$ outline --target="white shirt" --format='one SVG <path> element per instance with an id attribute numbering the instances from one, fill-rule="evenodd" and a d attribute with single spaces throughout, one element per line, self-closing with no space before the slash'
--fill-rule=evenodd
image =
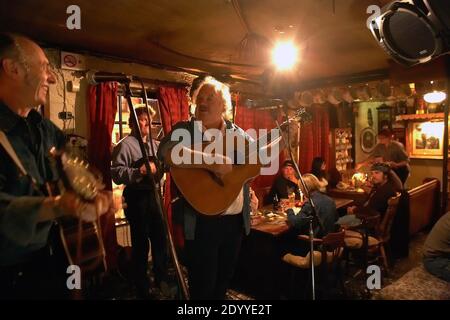
<path id="1" fill-rule="evenodd" d="M 238 195 L 236 199 L 234 201 L 223 214 L 224 215 L 233 215 L 241 213 L 243 208 L 244 199 L 243 192 L 243 188 L 241 188 L 241 190 Z"/>
<path id="2" fill-rule="evenodd" d="M 222 215 L 233 215 L 238 214 L 242 212 L 244 200 L 243 191 L 243 187 L 242 187 L 238 195 L 231 205 L 228 207 Z M 211 139 L 211 137 L 208 133 L 203 125 L 201 129 L 205 134 L 205 138 L 209 140 Z M 224 121 L 223 121 L 220 129 L 222 132 L 222 134 L 225 134 L 225 130 L 226 126 Z"/>

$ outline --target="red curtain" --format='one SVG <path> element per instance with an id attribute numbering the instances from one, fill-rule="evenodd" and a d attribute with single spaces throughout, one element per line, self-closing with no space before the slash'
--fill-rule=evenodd
<path id="1" fill-rule="evenodd" d="M 180 121 L 188 120 L 189 116 L 189 106 L 187 96 L 187 88 L 167 87 L 161 86 L 158 93 L 158 97 L 160 108 L 161 119 L 164 132 L 166 134 L 170 132 L 173 125 Z M 171 179 L 170 174 L 167 174 L 165 189 L 164 206 L 168 216 L 169 225 L 171 229 L 175 244 L 179 248 L 184 248 L 184 242 L 183 225 L 176 223 L 172 223 L 172 210 L 171 201 L 176 192 L 176 188 Z"/>
<path id="2" fill-rule="evenodd" d="M 280 117 L 277 111 L 258 110 L 253 108 L 251 109 L 239 104 L 239 100 L 236 101 L 235 123 L 244 130 L 254 129 L 258 132 L 259 129 L 267 129 L 269 130 L 276 127 L 275 120 Z M 261 200 L 266 196 L 275 179 L 277 174 L 272 175 L 261 175 L 257 177 L 252 181 L 251 186 Z M 279 161 L 283 161 L 284 156 L 280 156 Z"/>
<path id="3" fill-rule="evenodd" d="M 312 121 L 308 123 L 302 123 L 300 131 L 300 149 L 299 166 L 302 173 L 306 173 L 310 172 L 313 158 L 316 157 L 322 157 L 328 165 L 329 161 L 329 135 L 330 131 L 328 106 L 315 105 L 307 110 L 307 111 L 312 114 Z"/>
<path id="4" fill-rule="evenodd" d="M 112 184 L 110 172 L 111 162 L 112 131 L 117 109 L 117 92 L 118 88 L 117 83 L 103 83 L 98 85 L 89 87 L 88 92 L 88 116 L 90 136 L 88 147 L 88 152 L 89 162 L 102 173 L 106 190 L 112 190 Z M 108 267 L 114 269 L 117 265 L 117 255 L 118 247 L 115 229 L 115 218 L 112 213 L 111 215 L 103 215 L 101 218 L 102 229 Z"/>

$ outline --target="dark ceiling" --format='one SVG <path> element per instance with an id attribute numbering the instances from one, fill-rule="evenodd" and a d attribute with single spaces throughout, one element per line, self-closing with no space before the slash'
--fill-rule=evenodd
<path id="1" fill-rule="evenodd" d="M 365 11 L 369 5 L 381 5 L 388 1 L 364 0 L 171 0 L 94 0 L 68 0 L 48 1 L 26 0 L 15 1 L 1 0 L 0 15 L 0 29 L 23 33 L 46 44 L 72 50 L 107 55 L 172 69 L 180 68 L 192 73 L 208 73 L 225 78 L 239 79 L 261 83 L 270 67 L 267 51 L 268 46 L 279 38 L 294 38 L 301 48 L 301 61 L 293 76 L 297 83 L 388 68 L 388 57 L 378 46 L 365 25 L 369 14 Z M 67 6 L 77 4 L 81 10 L 81 30 L 69 30 L 66 26 Z"/>

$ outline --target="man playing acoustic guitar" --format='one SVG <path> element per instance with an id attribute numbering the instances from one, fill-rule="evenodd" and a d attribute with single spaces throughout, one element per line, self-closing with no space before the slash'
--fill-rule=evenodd
<path id="1" fill-rule="evenodd" d="M 257 210 L 258 200 L 246 182 L 230 205 L 215 216 L 207 216 L 196 210 L 184 197 L 179 200 L 183 202 L 182 206 L 184 222 L 185 250 L 186 264 L 188 271 L 189 290 L 191 299 L 224 299 L 237 262 L 244 230 L 247 235 L 250 230 L 250 210 Z M 209 173 L 214 176 L 219 186 L 223 183 L 222 179 L 233 170 L 232 159 L 226 156 L 217 153 L 213 154 L 186 146 L 181 147 L 182 158 L 193 159 L 203 159 L 201 163 L 197 161 L 180 163 L 176 158 L 180 155 L 171 151 L 180 143 L 173 135 L 178 129 L 185 129 L 191 137 L 198 137 L 202 140 L 209 129 L 219 130 L 223 137 L 226 131 L 231 131 L 239 137 L 252 140 L 243 130 L 228 120 L 231 110 L 231 100 L 229 88 L 225 85 L 211 77 L 206 77 L 198 86 L 193 95 L 193 101 L 195 105 L 195 116 L 189 121 L 177 123 L 173 129 L 162 141 L 159 148 L 158 155 L 167 165 L 176 168 L 186 168 L 190 170 L 201 170 Z M 209 194 L 200 194 L 204 201 L 211 201 L 212 190 Z M 202 143 L 202 141 L 192 141 L 192 145 Z M 193 187 L 200 181 L 191 181 Z"/>

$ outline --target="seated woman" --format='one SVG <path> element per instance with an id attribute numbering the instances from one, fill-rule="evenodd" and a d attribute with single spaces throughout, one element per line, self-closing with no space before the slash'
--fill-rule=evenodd
<path id="1" fill-rule="evenodd" d="M 319 191 L 319 187 L 320 187 L 318 179 L 312 174 L 306 174 L 302 176 L 308 190 L 316 208 L 317 214 L 323 227 L 322 231 L 315 220 L 313 224 L 315 238 L 320 238 L 331 232 L 335 232 L 337 227 L 334 223 L 338 220 L 338 216 L 335 203 L 333 199 Z M 309 235 L 309 218 L 312 214 L 312 208 L 308 200 L 306 201 L 298 214 L 295 214 L 292 209 L 287 209 L 287 224 L 292 227 L 290 229 L 283 238 L 282 251 L 281 249 L 282 254 L 289 253 L 297 255 L 305 256 L 309 249 L 308 243 L 297 240 L 297 235 L 302 234 Z"/>
<path id="2" fill-rule="evenodd" d="M 315 224 L 314 228 L 314 233 L 315 237 L 322 237 L 335 230 L 335 223 L 338 219 L 338 217 L 334 200 L 320 191 L 320 183 L 317 177 L 312 174 L 304 174 L 303 179 L 316 208 L 318 218 L 319 218 L 323 226 L 323 230 L 319 230 L 318 224 Z M 312 215 L 312 208 L 310 202 L 306 201 L 299 213 L 295 215 L 293 210 L 289 209 L 287 213 L 287 218 L 288 224 L 296 229 L 299 234 L 308 234 L 308 229 L 309 223 L 307 217 Z"/>
<path id="3" fill-rule="evenodd" d="M 324 159 L 320 157 L 316 157 L 313 159 L 311 173 L 317 177 L 320 185 L 319 191 L 325 193 L 327 188 L 328 184 L 326 169 L 326 163 Z"/>
<path id="4" fill-rule="evenodd" d="M 269 196 L 271 200 L 275 199 L 275 196 L 278 200 L 283 199 L 289 199 L 288 194 L 294 191 L 296 199 L 300 199 L 300 190 L 298 184 L 298 179 L 295 174 L 294 163 L 290 160 L 285 160 L 281 168 L 281 174 L 275 180 L 270 191 Z"/>

